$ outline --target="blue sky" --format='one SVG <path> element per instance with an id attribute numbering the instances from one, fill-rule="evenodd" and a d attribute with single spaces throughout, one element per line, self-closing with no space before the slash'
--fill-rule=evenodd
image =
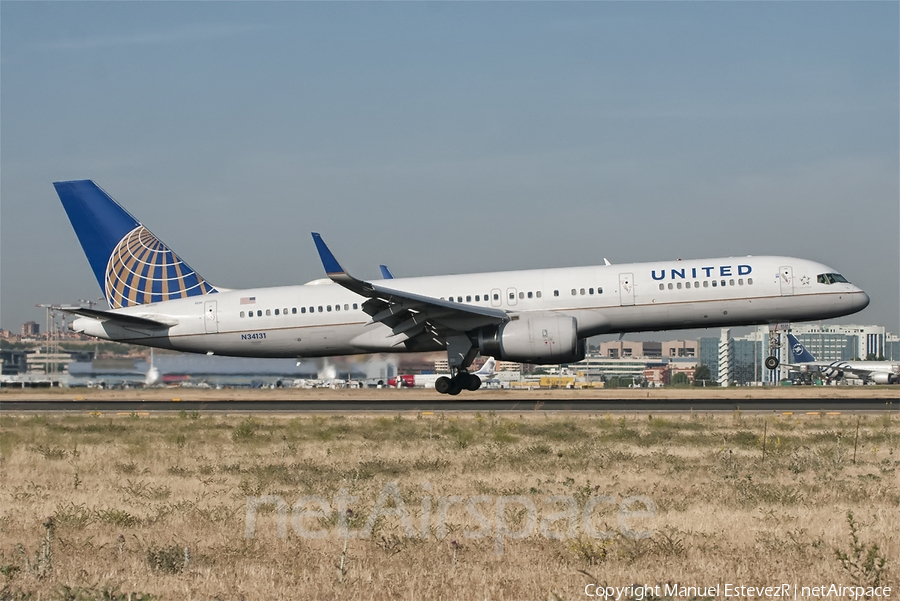
<path id="1" fill-rule="evenodd" d="M 32 305 L 98 297 L 99 289 L 50 183 L 66 179 L 94 179 L 212 283 L 229 288 L 300 283 L 323 275 L 309 232 L 320 231 L 349 269 L 372 278 L 383 261 L 401 276 L 615 262 L 756 254 L 800 256 L 830 264 L 871 293 L 871 307 L 842 321 L 879 324 L 900 331 L 900 147 L 898 3 L 862 3 L 272 3 L 2 2 L 0 14 L 0 326 L 16 330 L 23 321 L 42 318 Z"/>

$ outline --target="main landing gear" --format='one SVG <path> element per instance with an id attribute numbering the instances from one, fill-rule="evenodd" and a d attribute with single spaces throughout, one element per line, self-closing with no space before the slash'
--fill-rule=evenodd
<path id="1" fill-rule="evenodd" d="M 459 371 L 455 376 L 451 377 L 441 376 L 435 382 L 435 390 L 441 394 L 448 394 L 452 396 L 458 395 L 463 390 L 475 391 L 479 389 L 482 383 L 479 377 L 464 371 Z"/>
<path id="2" fill-rule="evenodd" d="M 446 338 L 446 345 L 448 357 L 448 364 L 452 377 L 441 376 L 435 382 L 435 390 L 441 394 L 457 395 L 463 390 L 475 391 L 481 387 L 481 380 L 478 376 L 468 373 L 467 369 L 471 365 L 477 354 L 478 350 L 466 335 L 453 335 Z"/>

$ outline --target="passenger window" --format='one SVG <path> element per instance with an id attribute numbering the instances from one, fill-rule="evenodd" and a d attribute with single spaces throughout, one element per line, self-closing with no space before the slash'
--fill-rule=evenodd
<path id="1" fill-rule="evenodd" d="M 341 307 L 339 304 L 336 304 L 335 307 L 335 311 L 340 311 Z"/>
<path id="2" fill-rule="evenodd" d="M 527 294 L 527 298 L 531 299 L 532 297 L 533 299 L 533 294 L 530 290 Z"/>
<path id="3" fill-rule="evenodd" d="M 601 294 L 603 293 L 603 289 L 600 287 L 598 287 L 597 290 L 597 294 Z"/>
<path id="4" fill-rule="evenodd" d="M 594 294 L 594 290 L 593 288 L 589 288 L 588 291 L 589 295 L 593 295 Z"/>
<path id="5" fill-rule="evenodd" d="M 306 312 L 306 307 L 301 307 L 300 311 L 301 311 L 302 314 L 305 314 Z M 294 311 L 296 314 L 296 309 Z"/>
<path id="6" fill-rule="evenodd" d="M 752 277 L 747 279 L 747 284 L 750 285 L 754 284 L 753 283 Z"/>
<path id="7" fill-rule="evenodd" d="M 554 290 L 554 296 L 557 297 L 559 296 L 559 292 L 558 290 Z"/>
<path id="8" fill-rule="evenodd" d="M 660 285 L 659 283 L 659 288 L 660 290 L 664 290 L 665 289 L 665 285 L 661 283 Z"/>
<path id="9" fill-rule="evenodd" d="M 525 297 L 525 296 L 524 292 L 519 292 L 519 299 L 524 299 Z"/>
<path id="10" fill-rule="evenodd" d="M 315 307 L 311 307 L 313 306 L 309 307 L 309 313 L 314 313 L 315 311 Z"/>
<path id="11" fill-rule="evenodd" d="M 515 300 L 515 294 L 513 293 L 509 293 L 509 300 Z"/>
<path id="12" fill-rule="evenodd" d="M 471 302 L 472 298 L 470 295 L 467 295 L 466 298 L 466 303 Z"/>
<path id="13" fill-rule="evenodd" d="M 283 310 L 283 314 L 286 315 L 288 314 L 288 308 L 284 308 Z M 296 309 L 294 309 L 294 313 L 296 313 Z"/>
<path id="14" fill-rule="evenodd" d="M 253 311 L 249 311 L 248 313 L 248 317 L 253 317 L 254 313 Z"/>
<path id="15" fill-rule="evenodd" d="M 329 304 L 326 308 L 327 312 L 331 312 L 332 308 L 331 304 L 330 306 Z"/>
<path id="16" fill-rule="evenodd" d="M 730 279 L 729 281 L 729 285 L 732 286 L 736 285 L 735 284 L 735 280 L 734 279 Z"/>
<path id="17" fill-rule="evenodd" d="M 318 312 L 323 312 L 323 306 L 318 306 Z"/>
<path id="18" fill-rule="evenodd" d="M 480 295 L 476 295 L 475 297 L 475 301 L 478 302 L 480 302 Z"/>
<path id="19" fill-rule="evenodd" d="M 726 282 L 725 280 L 721 280 L 721 285 L 722 287 L 726 286 Z"/>
<path id="20" fill-rule="evenodd" d="M 266 312 L 266 316 L 271 316 L 271 310 L 267 309 Z"/>
<path id="21" fill-rule="evenodd" d="M 709 281 L 703 281 L 703 286 L 704 288 L 708 288 L 709 286 Z"/>
<path id="22" fill-rule="evenodd" d="M 244 318 L 245 317 L 245 313 L 246 312 L 242 311 L 240 313 L 240 318 Z"/>
<path id="23" fill-rule="evenodd" d="M 580 294 L 583 295 L 585 295 L 585 289 L 583 288 L 580 289 Z"/>
<path id="24" fill-rule="evenodd" d="M 280 314 L 279 309 L 275 309 L 275 315 L 279 315 Z"/>
<path id="25" fill-rule="evenodd" d="M 344 311 L 348 311 L 349 309 L 349 304 L 344 304 Z"/>
<path id="26" fill-rule="evenodd" d="M 713 280 L 712 283 L 712 287 L 717 287 L 717 280 Z"/>
<path id="27" fill-rule="evenodd" d="M 679 282 L 676 284 L 677 288 L 678 289 L 682 289 L 682 284 L 683 283 Z"/>
<path id="28" fill-rule="evenodd" d="M 257 317 L 262 316 L 262 310 L 257 310 Z"/>
<path id="29" fill-rule="evenodd" d="M 576 289 L 571 289 L 571 295 L 574 296 L 577 294 L 577 293 Z"/>
<path id="30" fill-rule="evenodd" d="M 458 298 L 457 296 L 457 301 L 461 303 L 462 302 L 462 298 L 460 295 Z"/>
<path id="31" fill-rule="evenodd" d="M 739 278 L 738 281 L 738 285 L 742 285 L 741 286 L 745 283 L 744 282 L 742 278 Z"/>
<path id="32" fill-rule="evenodd" d="M 668 286 L 667 286 L 669 290 L 672 290 L 673 289 L 673 285 L 672 283 L 668 283 Z"/>
<path id="33" fill-rule="evenodd" d="M 357 302 L 356 304 L 355 302 L 352 306 L 354 310 L 357 310 L 358 308 Z"/>
<path id="34" fill-rule="evenodd" d="M 543 297 L 542 296 L 542 292 L 541 291 L 537 291 L 536 293 L 536 297 L 539 298 Z"/>

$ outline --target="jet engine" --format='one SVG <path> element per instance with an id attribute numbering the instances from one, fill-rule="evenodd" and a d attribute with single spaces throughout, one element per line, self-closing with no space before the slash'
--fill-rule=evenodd
<path id="1" fill-rule="evenodd" d="M 875 384 L 895 384 L 900 382 L 900 376 L 893 374 L 889 372 L 876 372 L 878 373 L 873 373 L 869 376 Z"/>
<path id="2" fill-rule="evenodd" d="M 502 360 L 536 364 L 555 364 L 576 362 L 585 358 L 585 342 L 577 337 L 577 321 L 573 317 L 548 313 L 514 316 L 512 320 L 500 326 L 480 331 L 478 337 L 478 346 L 481 353 Z"/>

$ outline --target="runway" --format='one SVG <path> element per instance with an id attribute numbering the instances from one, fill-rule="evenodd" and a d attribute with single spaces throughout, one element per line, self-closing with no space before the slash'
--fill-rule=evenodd
<path id="1" fill-rule="evenodd" d="M 569 399 L 447 400 L 278 400 L 238 401 L 213 400 L 207 401 L 111 400 L 54 400 L 44 399 L 0 401 L 0 412 L 7 414 L 29 412 L 99 412 L 106 415 L 124 412 L 166 412 L 193 411 L 227 413 L 314 413 L 337 412 L 341 413 L 452 412 L 517 412 L 530 411 L 553 412 L 679 412 L 746 411 L 783 413 L 900 411 L 900 401 L 889 399 L 798 399 L 794 398 L 740 399 L 688 399 L 666 400 L 616 399 Z"/>

